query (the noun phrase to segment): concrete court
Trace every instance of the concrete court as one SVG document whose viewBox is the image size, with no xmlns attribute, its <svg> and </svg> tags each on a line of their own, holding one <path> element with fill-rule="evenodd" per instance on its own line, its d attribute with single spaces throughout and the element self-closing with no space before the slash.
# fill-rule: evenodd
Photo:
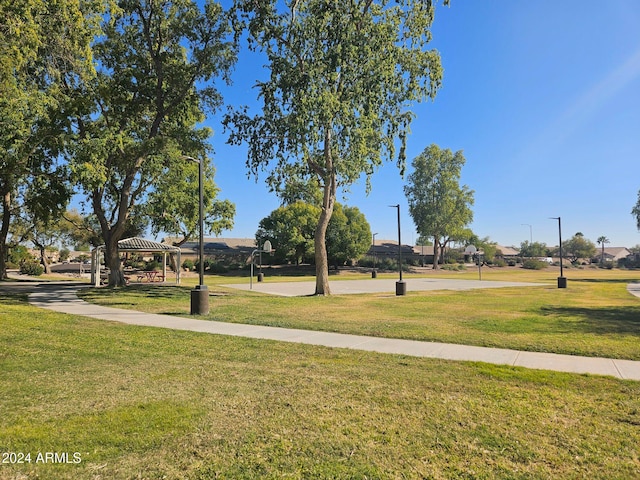
<svg viewBox="0 0 640 480">
<path fill-rule="evenodd" d="M 458 290 L 465 290 L 491 288 L 544 286 L 551 284 L 515 282 L 447 279 L 435 277 L 437 278 L 412 278 L 404 280 L 407 286 L 407 291 Z M 397 279 L 365 279 L 361 280 L 330 280 L 331 294 L 354 294 L 377 293 L 387 293 L 395 295 L 395 286 Z M 315 291 L 315 282 L 311 281 L 301 282 L 278 282 L 270 281 L 267 277 L 265 282 L 259 282 L 254 278 L 252 290 L 257 292 L 282 296 L 298 296 L 313 295 Z M 234 284 L 222 285 L 226 287 L 243 290 L 250 290 L 250 282 L 240 284 Z"/>
<path fill-rule="evenodd" d="M 192 331 L 196 332 L 244 337 L 377 352 L 449 360 L 478 362 L 563 372 L 612 376 L 621 379 L 640 381 L 640 361 L 587 357 L 460 345 L 373 337 L 326 332 L 219 322 L 139 312 L 95 305 L 83 301 L 76 296 L 78 285 L 49 284 L 42 285 L 28 297 L 33 305 L 51 310 L 133 325 Z"/>
</svg>

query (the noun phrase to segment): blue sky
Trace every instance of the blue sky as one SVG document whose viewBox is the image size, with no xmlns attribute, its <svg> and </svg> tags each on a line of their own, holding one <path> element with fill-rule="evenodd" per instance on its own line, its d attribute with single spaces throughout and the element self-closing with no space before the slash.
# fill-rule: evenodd
<svg viewBox="0 0 640 480">
<path fill-rule="evenodd" d="M 417 104 L 407 151 L 409 162 L 431 143 L 456 151 L 463 150 L 467 161 L 460 181 L 475 191 L 473 231 L 503 245 L 517 245 L 528 239 L 558 245 L 558 223 L 548 217 L 562 217 L 563 240 L 579 231 L 594 242 L 603 234 L 611 240 L 609 246 L 632 246 L 640 244 L 640 235 L 630 211 L 636 203 L 640 180 L 640 2 L 632 0 L 595 1 L 453 0 L 451 7 L 437 6 L 432 46 L 440 52 L 444 69 L 443 85 L 434 102 Z M 268 191 L 263 179 L 246 178 L 245 148 L 228 146 L 218 117 L 211 117 L 206 124 L 216 131 L 211 141 L 215 151 L 216 181 L 221 190 L 220 197 L 235 202 L 237 210 L 234 230 L 223 232 L 224 237 L 253 237 L 259 221 L 279 205 L 278 199 Z M 391 162 L 374 173 L 371 193 L 366 196 L 364 179 L 337 200 L 362 209 L 378 239 L 397 239 L 396 211 L 387 206 L 401 203 L 402 243 L 411 243 L 417 238 L 403 191 L 405 181 Z M 255 104 L 255 80 L 265 75 L 261 59 L 243 50 L 234 75 L 234 86 L 224 89 L 225 101 L 232 105 Z"/>
</svg>

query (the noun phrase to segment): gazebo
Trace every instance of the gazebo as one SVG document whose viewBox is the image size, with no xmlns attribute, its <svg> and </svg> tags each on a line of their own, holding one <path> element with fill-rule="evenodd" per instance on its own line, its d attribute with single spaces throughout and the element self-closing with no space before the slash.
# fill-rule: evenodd
<svg viewBox="0 0 640 480">
<path fill-rule="evenodd" d="M 180 284 L 181 249 L 178 247 L 137 237 L 125 239 L 118 241 L 118 248 L 119 252 L 152 253 L 162 253 L 163 256 L 162 269 L 163 278 L 166 279 L 167 267 L 167 255 L 174 253 L 177 255 L 177 267 L 175 270 L 176 280 L 176 284 Z M 98 287 L 100 283 L 100 255 L 105 249 L 105 244 L 92 249 L 91 266 L 91 283 Z"/>
</svg>

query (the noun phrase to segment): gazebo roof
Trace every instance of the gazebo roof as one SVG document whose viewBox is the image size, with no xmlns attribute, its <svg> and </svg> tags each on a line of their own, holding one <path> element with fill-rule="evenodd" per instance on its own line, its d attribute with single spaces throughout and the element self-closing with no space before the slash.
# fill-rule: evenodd
<svg viewBox="0 0 640 480">
<path fill-rule="evenodd" d="M 123 239 L 118 242 L 118 251 L 127 251 L 131 252 L 135 251 L 142 252 L 173 252 L 180 251 L 179 247 L 137 237 L 131 237 L 133 238 Z M 104 244 L 97 248 L 104 249 Z"/>
<path fill-rule="evenodd" d="M 154 253 L 159 252 L 163 254 L 163 271 L 162 276 L 163 282 L 166 277 L 166 258 L 169 253 L 177 253 L 177 264 L 180 265 L 181 248 L 175 246 L 137 237 L 131 238 L 123 239 L 118 242 L 118 252 L 139 252 Z M 93 249 L 91 262 L 92 284 L 99 287 L 100 277 L 100 266 L 99 257 L 105 249 L 104 244 Z M 176 279 L 176 283 L 180 284 L 180 268 L 175 269 Z"/>
</svg>

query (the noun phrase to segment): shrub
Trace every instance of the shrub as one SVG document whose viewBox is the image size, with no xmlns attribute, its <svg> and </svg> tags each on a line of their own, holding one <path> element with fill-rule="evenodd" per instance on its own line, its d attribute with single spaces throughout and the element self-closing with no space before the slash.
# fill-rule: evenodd
<svg viewBox="0 0 640 480">
<path fill-rule="evenodd" d="M 187 270 L 191 272 L 194 268 L 195 264 L 193 260 L 191 259 L 185 259 L 182 264 L 182 267 Z"/>
<path fill-rule="evenodd" d="M 61 261 L 65 261 L 69 260 L 70 254 L 70 250 L 67 248 L 62 248 L 60 251 L 59 256 L 59 260 Z"/>
<path fill-rule="evenodd" d="M 498 267 L 504 267 L 508 264 L 502 259 L 495 259 L 493 262 L 493 266 Z"/>
<path fill-rule="evenodd" d="M 221 263 L 213 261 L 206 261 L 205 259 L 205 270 L 208 270 L 210 273 L 215 274 L 219 274 L 228 273 L 229 269 L 228 267 L 227 267 Z"/>
<path fill-rule="evenodd" d="M 442 270 L 453 271 L 461 271 L 466 270 L 466 267 L 462 264 L 445 264 L 441 266 Z"/>
<path fill-rule="evenodd" d="M 380 271 L 387 270 L 398 270 L 397 260 L 386 257 L 377 257 L 375 263 L 375 268 Z M 358 261 L 358 266 L 368 268 L 372 268 L 374 263 L 373 261 L 373 257 L 364 257 Z M 403 259 L 404 264 L 405 259 Z"/>
<path fill-rule="evenodd" d="M 532 259 L 528 259 L 524 261 L 522 266 L 526 269 L 539 270 L 546 268 L 548 265 L 547 263 L 539 260 Z"/>
<path fill-rule="evenodd" d="M 145 271 L 152 271 L 158 269 L 160 266 L 159 262 L 158 262 L 154 260 L 152 261 L 147 262 L 144 268 Z"/>
<path fill-rule="evenodd" d="M 26 260 L 21 263 L 20 267 L 20 271 L 22 274 L 34 276 L 39 276 L 44 273 L 44 269 L 41 264 L 34 260 Z"/>
</svg>

